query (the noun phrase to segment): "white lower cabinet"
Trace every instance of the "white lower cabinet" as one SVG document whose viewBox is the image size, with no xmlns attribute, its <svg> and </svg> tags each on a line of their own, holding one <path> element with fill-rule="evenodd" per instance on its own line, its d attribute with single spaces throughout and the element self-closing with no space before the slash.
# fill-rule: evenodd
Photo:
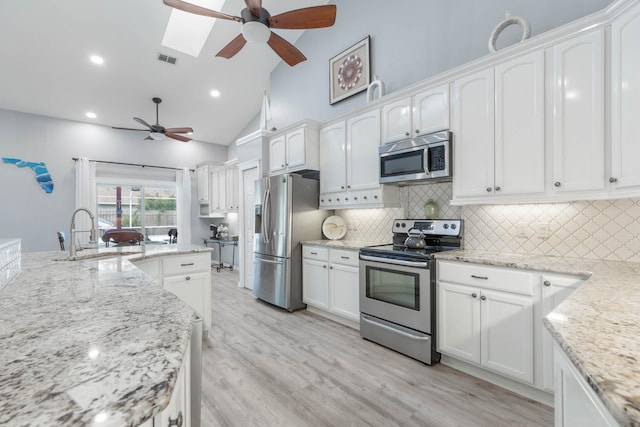
<svg viewBox="0 0 640 427">
<path fill-rule="evenodd" d="M 191 399 L 190 376 L 191 372 L 190 359 L 190 346 L 189 344 L 183 358 L 183 362 L 178 375 L 170 401 L 166 408 L 159 414 L 154 417 L 152 427 L 191 427 L 191 418 L 190 403 Z M 150 425 L 148 421 L 144 426 Z"/>
<path fill-rule="evenodd" d="M 574 366 L 559 345 L 554 344 L 555 371 L 556 371 L 554 404 L 555 414 L 554 426 L 559 427 L 615 427 L 620 426 L 607 409 L 601 400 Z"/>
<path fill-rule="evenodd" d="M 543 319 L 587 279 L 578 276 L 514 269 L 461 262 L 441 260 L 437 262 L 437 349 L 443 354 L 525 383 L 547 393 L 554 393 L 554 367 L 553 352 L 554 340 L 543 324 Z"/>
<path fill-rule="evenodd" d="M 303 245 L 303 302 L 311 307 L 336 316 L 335 320 L 346 319 L 352 323 L 346 323 L 352 326 L 359 321 L 359 269 L 358 250 L 333 249 L 324 247 Z"/>
<path fill-rule="evenodd" d="M 160 283 L 166 290 L 171 292 L 191 307 L 203 319 L 203 328 L 207 334 L 211 327 L 211 252 L 206 252 L 175 255 L 167 255 L 132 261 L 136 266 Z"/>
</svg>

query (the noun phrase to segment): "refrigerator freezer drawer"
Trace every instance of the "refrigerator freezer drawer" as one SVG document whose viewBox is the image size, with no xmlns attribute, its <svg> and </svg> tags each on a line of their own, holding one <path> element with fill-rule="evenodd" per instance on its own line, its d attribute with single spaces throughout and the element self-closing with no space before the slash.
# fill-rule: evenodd
<svg viewBox="0 0 640 427">
<path fill-rule="evenodd" d="M 292 292 L 291 273 L 291 260 L 288 258 L 281 258 L 258 254 L 254 254 L 254 288 L 253 292 L 256 297 L 267 302 L 291 311 L 301 308 L 305 306 L 297 296 L 298 292 Z"/>
</svg>

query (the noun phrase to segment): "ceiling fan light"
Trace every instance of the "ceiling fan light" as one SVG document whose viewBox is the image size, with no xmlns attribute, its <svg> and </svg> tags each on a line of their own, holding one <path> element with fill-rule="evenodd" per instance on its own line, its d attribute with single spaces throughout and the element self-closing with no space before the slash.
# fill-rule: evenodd
<svg viewBox="0 0 640 427">
<path fill-rule="evenodd" d="M 165 138 L 165 134 L 160 132 L 150 132 L 149 135 L 153 140 L 161 140 Z"/>
<path fill-rule="evenodd" d="M 260 43 L 264 44 L 270 39 L 271 32 L 267 26 L 259 22 L 247 22 L 242 25 L 241 31 L 243 36 L 248 42 L 253 43 Z"/>
</svg>

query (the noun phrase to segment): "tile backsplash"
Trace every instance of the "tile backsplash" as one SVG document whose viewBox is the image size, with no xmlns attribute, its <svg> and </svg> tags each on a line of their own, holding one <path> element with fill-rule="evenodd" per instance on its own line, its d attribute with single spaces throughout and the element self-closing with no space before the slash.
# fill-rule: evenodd
<svg viewBox="0 0 640 427">
<path fill-rule="evenodd" d="M 401 191 L 401 207 L 389 209 L 357 209 L 336 211 L 337 215 L 343 216 L 349 226 L 345 239 L 389 242 L 391 238 L 392 221 L 396 218 L 422 218 L 424 204 L 431 198 L 439 204 L 439 218 L 462 218 L 464 222 L 464 248 L 511 253 L 524 253 L 621 261 L 640 262 L 640 199 L 624 199 L 535 204 L 450 206 L 449 202 L 452 197 L 452 183 L 441 183 L 403 187 Z"/>
</svg>

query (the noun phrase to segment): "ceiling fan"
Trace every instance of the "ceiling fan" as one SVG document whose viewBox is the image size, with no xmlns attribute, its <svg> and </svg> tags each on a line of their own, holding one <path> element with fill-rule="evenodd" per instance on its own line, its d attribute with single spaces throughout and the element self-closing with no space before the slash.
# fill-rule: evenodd
<svg viewBox="0 0 640 427">
<path fill-rule="evenodd" d="M 171 128 L 165 128 L 159 124 L 158 115 L 158 105 L 162 102 L 161 98 L 155 97 L 151 99 L 156 105 L 156 125 L 150 125 L 143 119 L 136 117 L 133 118 L 135 121 L 147 127 L 149 129 L 139 129 L 119 127 L 111 127 L 114 129 L 141 131 L 145 131 L 150 133 L 144 140 L 161 140 L 166 136 L 179 141 L 186 142 L 190 141 L 192 139 L 178 134 L 185 133 L 193 133 L 193 129 L 189 127 Z"/>
<path fill-rule="evenodd" d="M 270 30 L 271 28 L 284 29 L 309 29 L 329 27 L 334 24 L 336 16 L 336 5 L 317 6 L 297 9 L 271 16 L 267 10 L 262 7 L 262 0 L 245 0 L 246 8 L 241 11 L 241 17 L 235 16 L 215 11 L 180 0 L 163 0 L 166 5 L 186 12 L 209 17 L 234 21 L 242 23 L 242 32 L 215 55 L 229 59 L 240 51 L 247 41 L 258 43 L 267 43 L 288 65 L 293 66 L 307 59 L 299 50 L 290 43 Z"/>
</svg>

